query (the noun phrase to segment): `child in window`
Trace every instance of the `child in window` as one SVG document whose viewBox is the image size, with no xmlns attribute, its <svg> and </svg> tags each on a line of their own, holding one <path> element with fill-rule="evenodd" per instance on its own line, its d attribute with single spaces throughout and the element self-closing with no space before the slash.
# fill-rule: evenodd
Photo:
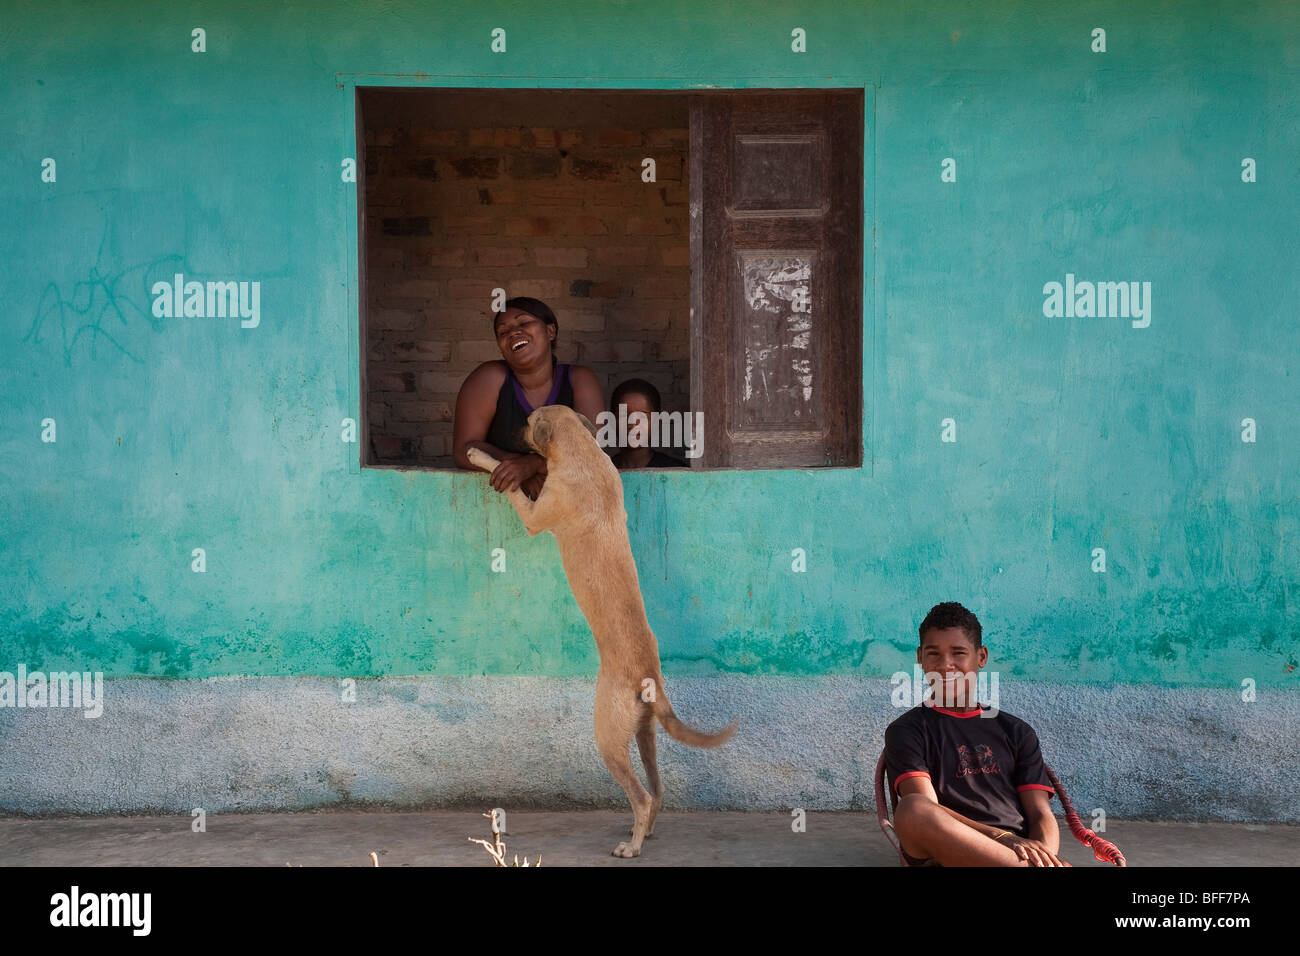
<svg viewBox="0 0 1300 956">
<path fill-rule="evenodd" d="M 630 379 L 617 386 L 612 394 L 610 404 L 613 414 L 617 415 L 620 404 L 626 405 L 628 422 L 628 432 L 632 431 L 632 416 L 636 411 L 646 415 L 646 422 L 650 422 L 650 415 L 661 411 L 660 394 L 653 384 L 641 379 Z M 667 467 L 686 467 L 684 461 L 664 453 L 657 448 L 628 446 L 622 449 L 612 458 L 619 470 Z M 650 435 L 648 423 L 645 430 L 647 443 Z"/>
</svg>

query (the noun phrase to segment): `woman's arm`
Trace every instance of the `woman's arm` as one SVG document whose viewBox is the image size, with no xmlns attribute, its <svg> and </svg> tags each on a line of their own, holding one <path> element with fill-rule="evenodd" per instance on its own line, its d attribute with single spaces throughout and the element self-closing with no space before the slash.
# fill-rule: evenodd
<svg viewBox="0 0 1300 956">
<path fill-rule="evenodd" d="M 593 370 L 585 366 L 572 366 L 570 372 L 574 398 L 574 409 L 585 417 L 599 429 L 598 416 L 607 410 L 600 381 Z M 616 447 L 603 450 L 608 454 L 615 454 L 620 450 Z"/>
<path fill-rule="evenodd" d="M 467 469 L 474 469 L 466 457 L 469 447 L 477 447 L 502 462 L 489 479 L 492 487 L 501 492 L 513 490 L 534 475 L 546 473 L 545 458 L 534 453 L 522 454 L 501 449 L 485 441 L 496 411 L 497 395 L 505 378 L 504 370 L 497 363 L 488 362 L 482 364 L 467 376 L 457 396 L 453 428 L 453 456 L 457 466 Z"/>
</svg>

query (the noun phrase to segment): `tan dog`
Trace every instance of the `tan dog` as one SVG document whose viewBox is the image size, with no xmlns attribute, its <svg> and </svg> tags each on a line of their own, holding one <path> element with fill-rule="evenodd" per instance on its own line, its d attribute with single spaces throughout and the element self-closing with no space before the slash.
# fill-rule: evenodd
<svg viewBox="0 0 1300 956">
<path fill-rule="evenodd" d="M 567 406 L 543 406 L 530 414 L 524 438 L 547 462 L 547 476 L 536 502 L 517 489 L 508 495 L 530 536 L 546 530 L 555 535 L 571 589 L 591 628 L 600 657 L 595 704 L 595 734 L 597 747 L 612 776 L 624 789 L 635 813 L 630 842 L 619 843 L 612 855 L 628 858 L 639 855 L 644 838 L 651 835 L 664 792 L 657 768 L 655 718 L 677 740 L 696 747 L 717 747 L 736 732 L 736 720 L 716 734 L 704 734 L 684 725 L 675 714 L 665 694 L 656 639 L 648 623 L 628 536 L 622 481 L 617 468 L 596 442 L 594 425 Z M 651 792 L 643 787 L 632 769 L 628 745 L 635 734 Z M 491 473 L 500 462 L 475 447 L 467 455 L 474 465 Z"/>
</svg>

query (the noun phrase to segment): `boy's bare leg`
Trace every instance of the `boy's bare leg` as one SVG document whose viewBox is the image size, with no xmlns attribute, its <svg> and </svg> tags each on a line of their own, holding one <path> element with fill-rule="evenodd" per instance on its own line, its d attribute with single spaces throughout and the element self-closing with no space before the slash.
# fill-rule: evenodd
<svg viewBox="0 0 1300 956">
<path fill-rule="evenodd" d="M 908 855 L 921 859 L 932 858 L 947 867 L 972 866 L 1027 866 L 1013 849 L 988 837 L 955 819 L 936 803 L 918 794 L 907 794 L 901 797 L 895 812 L 894 828 Z"/>
</svg>

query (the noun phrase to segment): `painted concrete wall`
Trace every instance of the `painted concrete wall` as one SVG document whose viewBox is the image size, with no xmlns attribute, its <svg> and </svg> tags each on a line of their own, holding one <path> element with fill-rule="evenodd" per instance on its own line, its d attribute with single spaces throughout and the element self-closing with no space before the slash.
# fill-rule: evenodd
<svg viewBox="0 0 1300 956">
<path fill-rule="evenodd" d="M 598 661 L 548 535 L 532 540 L 480 475 L 363 469 L 341 422 L 359 418 L 355 185 L 340 174 L 353 145 L 356 84 L 657 89 L 866 87 L 863 469 L 626 475 L 632 544 L 668 678 L 705 677 L 720 720 L 758 700 L 815 701 L 833 678 L 876 723 L 827 726 L 836 746 L 814 755 L 777 727 L 763 738 L 793 766 L 804 760 L 842 784 L 879 741 L 890 673 L 910 667 L 919 620 L 934 602 L 959 599 L 979 615 L 1006 693 L 1057 695 L 1080 722 L 1096 727 L 1098 694 L 1128 700 L 1091 736 L 1054 723 L 1057 763 L 1161 763 L 1149 727 L 1153 702 L 1207 701 L 1203 725 L 1189 714 L 1178 749 L 1190 779 L 1220 780 L 1224 728 L 1240 719 L 1246 768 L 1218 815 L 1236 819 L 1300 819 L 1263 766 L 1300 767 L 1278 742 L 1295 737 L 1299 643 L 1296 472 L 1296 244 L 1300 12 L 1292 3 L 1098 3 L 1085 10 L 1032 3 L 709 4 L 507 3 L 462 8 L 439 4 L 135 5 L 132 13 L 62 4 L 9 5 L 0 42 L 0 263 L 0 488 L 0 669 L 104 671 L 106 715 L 75 734 L 56 732 L 58 715 L 0 707 L 0 809 L 48 812 L 192 805 L 211 766 L 254 806 L 298 806 L 374 795 L 398 802 L 525 790 L 482 773 L 471 747 L 450 745 L 436 768 L 375 755 L 390 743 L 380 710 L 347 718 L 357 751 L 316 759 L 306 739 L 330 740 L 303 698 L 344 678 L 408 678 L 425 693 L 531 677 L 589 688 Z M 347 790 L 248 769 L 218 730 L 275 693 L 292 719 L 263 724 L 266 748 L 310 776 L 341 760 L 363 779 Z M 192 280 L 260 283 L 258 319 L 155 316 L 152 286 L 179 273 Z M 1149 320 L 1044 316 L 1044 285 L 1078 280 L 1151 283 Z M 195 785 L 107 785 L 142 741 L 166 738 L 166 728 L 201 742 L 166 775 Z M 703 786 L 713 764 L 694 759 L 677 799 L 715 806 L 778 805 L 790 791 L 752 763 L 753 789 Z M 87 799 L 23 772 L 52 746 L 65 746 L 104 796 Z M 521 768 L 565 731 L 568 707 L 550 690 L 537 697 Z M 1117 803 L 1150 816 L 1211 816 L 1196 787 Z M 605 785 L 592 751 L 543 790 L 559 801 Z M 835 784 L 809 805 L 854 806 L 854 787 Z M 520 690 L 485 693 L 477 721 Z M 411 717 L 464 726 L 411 699 Z M 490 571 L 495 547 L 506 549 L 507 573 Z M 791 52 L 793 29 L 806 30 L 807 53 Z M 496 27 L 506 30 L 506 53 L 490 52 Z"/>
</svg>

